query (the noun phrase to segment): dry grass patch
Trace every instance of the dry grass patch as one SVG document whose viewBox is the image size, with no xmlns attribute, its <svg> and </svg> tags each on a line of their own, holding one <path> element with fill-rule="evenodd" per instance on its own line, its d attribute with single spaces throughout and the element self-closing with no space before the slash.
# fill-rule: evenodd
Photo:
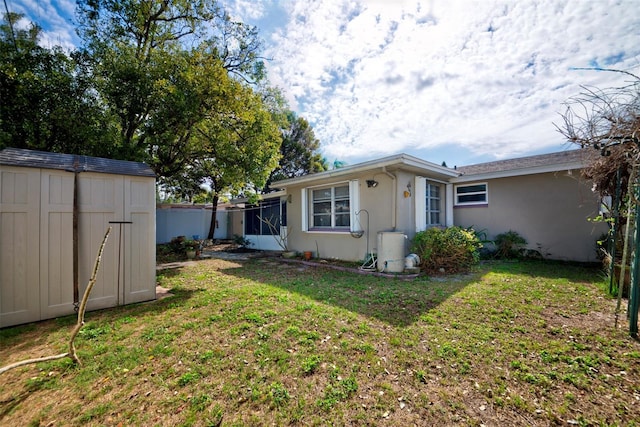
<svg viewBox="0 0 640 427">
<path fill-rule="evenodd" d="M 598 271 L 585 267 L 551 263 L 491 263 L 470 275 L 433 279 L 397 280 L 280 263 L 276 258 L 241 261 L 203 260 L 180 270 L 164 271 L 158 281 L 174 295 L 156 302 L 88 313 L 86 326 L 76 342 L 84 366 L 58 361 L 14 370 L 0 377 L 0 424 L 5 425 L 373 425 L 637 425 L 640 418 L 640 344 L 627 336 L 626 325 L 613 329 L 613 301 L 604 296 Z M 0 364 L 63 349 L 74 318 L 66 318 L 1 330 Z"/>
</svg>

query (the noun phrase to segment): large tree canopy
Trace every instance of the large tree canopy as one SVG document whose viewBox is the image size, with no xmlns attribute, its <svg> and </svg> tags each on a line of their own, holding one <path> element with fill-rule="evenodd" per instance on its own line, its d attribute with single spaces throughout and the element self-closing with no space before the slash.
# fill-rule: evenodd
<svg viewBox="0 0 640 427">
<path fill-rule="evenodd" d="M 120 137 L 119 157 L 123 158 L 150 161 L 160 176 L 168 177 L 178 173 L 190 161 L 186 156 L 194 152 L 189 147 L 194 126 L 206 117 L 212 105 L 220 105 L 228 100 L 226 90 L 217 84 L 213 91 L 199 80 L 221 80 L 222 73 L 230 75 L 246 83 L 258 82 L 264 78 L 262 62 L 258 56 L 260 45 L 256 29 L 231 20 L 214 0 L 191 1 L 187 0 L 82 0 L 78 2 L 79 32 L 84 42 L 83 49 L 92 60 L 99 90 L 111 114 L 117 118 Z"/>
<path fill-rule="evenodd" d="M 38 27 L 15 33 L 9 21 L 1 28 L 0 50 L 0 88 L 3 100 L 0 118 L 0 144 L 148 162 L 158 174 L 158 182 L 173 193 L 191 200 L 207 186 L 214 205 L 220 195 L 253 194 L 266 190 L 267 181 L 325 170 L 328 166 L 318 153 L 319 143 L 307 121 L 289 111 L 279 90 L 269 87 L 260 53 L 261 45 L 256 28 L 236 22 L 213 0 L 78 0 L 77 11 L 82 47 L 70 55 L 56 49 L 50 50 L 37 46 Z M 277 174 L 270 175 L 282 157 Z"/>
<path fill-rule="evenodd" d="M 326 161 L 319 152 L 319 141 L 315 136 L 313 130 L 307 121 L 303 118 L 298 116 L 293 111 L 288 111 L 286 118 L 287 120 L 282 129 L 282 143 L 280 149 L 281 157 L 277 168 L 272 172 L 267 181 L 267 187 L 273 182 L 280 180 L 328 170 L 328 165 Z"/>
<path fill-rule="evenodd" d="M 23 16 L 19 14 L 10 13 L 5 15 L 0 27 L 0 110 L 0 147 L 9 146 L 39 150 L 65 152 L 75 154 L 88 154 L 110 157 L 114 136 L 94 90 L 92 79 L 83 65 L 83 56 L 76 54 L 71 58 L 59 48 L 49 50 L 38 45 L 41 29 L 36 25 L 15 32 L 15 25 Z"/>
</svg>

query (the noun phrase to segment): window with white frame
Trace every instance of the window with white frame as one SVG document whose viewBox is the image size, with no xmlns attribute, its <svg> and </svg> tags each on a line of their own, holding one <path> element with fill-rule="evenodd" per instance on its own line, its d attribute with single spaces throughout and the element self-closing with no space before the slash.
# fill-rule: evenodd
<svg viewBox="0 0 640 427">
<path fill-rule="evenodd" d="M 431 180 L 425 177 L 415 176 L 415 220 L 416 232 L 423 231 L 431 227 L 445 225 L 446 221 L 446 213 L 444 209 L 446 196 L 445 195 L 445 184 Z"/>
<path fill-rule="evenodd" d="M 303 231 L 316 231 L 349 232 L 356 222 L 355 215 L 359 208 L 359 182 L 356 180 L 333 184 L 329 186 L 321 186 L 302 189 L 302 227 Z"/>
<path fill-rule="evenodd" d="M 488 188 L 487 183 L 475 183 L 471 184 L 459 185 L 455 187 L 455 203 L 457 206 L 474 205 L 486 205 L 488 202 Z"/>
<path fill-rule="evenodd" d="M 350 225 L 350 210 L 349 185 L 338 186 L 311 190 L 311 198 L 312 202 L 311 211 L 311 229 L 325 229 L 344 228 L 348 229 Z"/>
<path fill-rule="evenodd" d="M 426 226 L 432 226 L 441 225 L 441 185 L 427 182 L 426 185 Z"/>
</svg>

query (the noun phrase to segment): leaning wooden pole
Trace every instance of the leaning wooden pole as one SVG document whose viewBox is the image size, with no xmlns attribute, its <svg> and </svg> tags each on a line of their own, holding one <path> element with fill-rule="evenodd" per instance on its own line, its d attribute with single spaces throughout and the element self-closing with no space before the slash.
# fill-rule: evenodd
<svg viewBox="0 0 640 427">
<path fill-rule="evenodd" d="M 110 226 L 106 231 L 94 263 L 93 271 L 79 307 L 77 322 L 72 331 L 69 343 L 69 351 L 65 353 L 20 361 L 0 368 L 0 374 L 15 368 L 25 365 L 70 357 L 76 364 L 81 364 L 76 352 L 74 341 L 84 324 L 84 316 L 89 295 L 97 279 L 97 275 L 101 262 L 102 256 L 107 240 L 112 228 Z"/>
</svg>

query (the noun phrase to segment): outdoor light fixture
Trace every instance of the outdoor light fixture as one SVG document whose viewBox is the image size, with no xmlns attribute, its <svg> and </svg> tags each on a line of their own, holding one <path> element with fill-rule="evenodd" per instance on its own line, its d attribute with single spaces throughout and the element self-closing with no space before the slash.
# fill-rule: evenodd
<svg viewBox="0 0 640 427">
<path fill-rule="evenodd" d="M 407 185 L 407 190 L 405 190 L 403 194 L 405 198 L 411 197 L 411 185 L 410 181 Z"/>
<path fill-rule="evenodd" d="M 372 188 L 373 188 L 377 187 L 378 183 L 378 182 L 372 179 L 370 180 L 366 180 L 367 186 L 367 187 Z"/>
</svg>

